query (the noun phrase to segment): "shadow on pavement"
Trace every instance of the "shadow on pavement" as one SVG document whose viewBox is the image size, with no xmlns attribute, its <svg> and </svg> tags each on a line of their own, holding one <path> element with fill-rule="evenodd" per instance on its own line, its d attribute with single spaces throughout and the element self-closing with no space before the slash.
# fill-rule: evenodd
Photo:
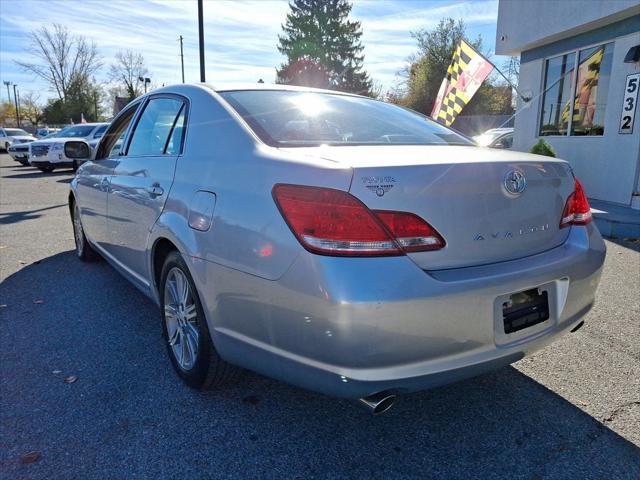
<svg viewBox="0 0 640 480">
<path fill-rule="evenodd" d="M 36 219 L 42 216 L 41 212 L 53 209 L 67 206 L 66 202 L 65 204 L 61 204 L 32 210 L 12 212 L 0 213 L 0 224 L 6 225 L 20 222 L 26 220 L 31 220 Z"/>
<path fill-rule="evenodd" d="M 0 468 L 11 478 L 73 477 L 78 478 L 203 478 L 511 478 L 535 479 L 558 478 L 637 478 L 640 474 L 640 449 L 552 391 L 511 367 L 458 384 L 402 397 L 392 411 L 374 418 L 349 401 L 326 397 L 247 372 L 234 384 L 213 392 L 200 393 L 183 386 L 172 371 L 161 339 L 158 309 L 105 263 L 82 264 L 71 251 L 48 257 L 13 274 L 0 285 L 0 341 L 0 409 L 3 443 L 0 453 Z M 19 456 L 30 451 L 41 451 L 42 457 L 34 464 L 21 464 Z M 79 379 L 68 385 L 62 379 L 71 374 Z"/>
<path fill-rule="evenodd" d="M 40 170 L 31 168 L 27 173 L 21 173 L 26 171 L 24 170 L 20 170 L 20 173 L 12 175 L 6 175 L 1 178 L 6 179 L 18 179 L 37 178 L 41 178 L 44 176 L 56 177 L 63 176 L 67 176 L 72 174 L 72 170 L 67 170 L 48 172 L 41 172 Z"/>
</svg>

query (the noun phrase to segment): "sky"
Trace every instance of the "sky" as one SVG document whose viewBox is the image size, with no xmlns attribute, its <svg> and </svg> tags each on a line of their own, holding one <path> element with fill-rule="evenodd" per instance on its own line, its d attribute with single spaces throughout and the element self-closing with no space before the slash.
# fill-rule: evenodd
<svg viewBox="0 0 640 480">
<path fill-rule="evenodd" d="M 178 35 L 184 36 L 185 77 L 187 82 L 199 82 L 197 11 L 197 0 L 0 0 L 0 80 L 17 84 L 20 92 L 36 92 L 42 100 L 56 96 L 45 83 L 19 67 L 15 60 L 29 61 L 29 32 L 56 23 L 64 24 L 72 34 L 85 36 L 97 44 L 104 65 L 97 75 L 98 80 L 107 81 L 108 67 L 117 51 L 129 49 L 142 53 L 154 85 L 179 83 L 181 79 Z M 443 18 L 463 19 L 467 26 L 468 37 L 474 39 L 481 34 L 483 41 L 483 51 L 491 57 L 494 51 L 498 0 L 355 0 L 350 18 L 362 22 L 365 68 L 384 91 L 394 88 L 403 79 L 397 75 L 417 48 L 411 32 L 432 28 Z M 254 82 L 261 78 L 267 83 L 275 82 L 275 68 L 285 59 L 277 50 L 278 37 L 288 11 L 287 0 L 256 0 L 246 1 L 204 0 L 205 57 L 207 82 L 217 86 L 237 82 Z M 0 83 L 0 99 L 7 100 L 6 87 Z"/>
</svg>

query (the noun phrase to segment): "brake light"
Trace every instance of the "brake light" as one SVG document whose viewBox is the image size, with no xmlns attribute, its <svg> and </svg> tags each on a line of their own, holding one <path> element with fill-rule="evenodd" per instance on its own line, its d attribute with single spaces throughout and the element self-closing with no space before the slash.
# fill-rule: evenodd
<svg viewBox="0 0 640 480">
<path fill-rule="evenodd" d="M 279 184 L 274 186 L 272 193 L 275 201 L 282 215 L 296 237 L 305 248 L 313 253 L 342 256 L 383 256 L 402 255 L 406 252 L 435 249 L 444 247 L 444 240 L 436 231 L 419 217 L 410 213 L 401 212 L 371 211 L 359 200 L 347 192 L 326 188 Z"/>
<path fill-rule="evenodd" d="M 574 191 L 567 199 L 563 212 L 560 224 L 560 229 L 571 225 L 586 225 L 592 221 L 591 209 L 581 184 L 576 177 Z"/>
<path fill-rule="evenodd" d="M 445 245 L 445 241 L 435 229 L 420 217 L 414 214 L 406 212 L 386 211 L 376 210 L 374 212 L 382 221 L 405 252 L 413 252 L 442 249 Z"/>
</svg>

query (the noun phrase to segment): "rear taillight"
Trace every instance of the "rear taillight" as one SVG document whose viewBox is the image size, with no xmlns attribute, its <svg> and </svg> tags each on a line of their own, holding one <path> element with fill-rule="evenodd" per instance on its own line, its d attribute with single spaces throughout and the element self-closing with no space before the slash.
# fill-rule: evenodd
<svg viewBox="0 0 640 480">
<path fill-rule="evenodd" d="M 280 184 L 273 187 L 273 197 L 283 216 L 294 234 L 304 247 L 311 252 L 329 255 L 354 256 L 378 256 L 401 255 L 405 253 L 442 248 L 446 243 L 434 229 L 418 216 L 404 212 L 372 211 L 356 198 L 345 191 L 316 187 Z"/>
<path fill-rule="evenodd" d="M 560 226 L 562 228 L 573 225 L 585 225 L 592 221 L 592 216 L 590 206 L 581 184 L 576 177 L 574 191 L 567 199 L 562 215 Z"/>
</svg>

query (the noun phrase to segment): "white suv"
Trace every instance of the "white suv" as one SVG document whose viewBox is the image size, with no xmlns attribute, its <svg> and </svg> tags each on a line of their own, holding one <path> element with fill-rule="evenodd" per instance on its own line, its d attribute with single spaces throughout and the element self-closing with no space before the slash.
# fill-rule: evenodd
<svg viewBox="0 0 640 480">
<path fill-rule="evenodd" d="M 90 142 L 101 137 L 109 124 L 107 123 L 88 123 L 74 125 L 66 128 L 54 135 L 33 142 L 29 144 L 29 163 L 44 172 L 50 172 L 57 168 L 72 168 L 76 170 L 79 164 L 75 161 L 65 156 L 64 149 L 65 141 L 72 139 Z"/>
<path fill-rule="evenodd" d="M 35 137 L 23 130 L 18 128 L 0 128 L 0 147 L 6 151 L 14 144 L 18 144 L 31 142 L 37 140 Z"/>
</svg>

